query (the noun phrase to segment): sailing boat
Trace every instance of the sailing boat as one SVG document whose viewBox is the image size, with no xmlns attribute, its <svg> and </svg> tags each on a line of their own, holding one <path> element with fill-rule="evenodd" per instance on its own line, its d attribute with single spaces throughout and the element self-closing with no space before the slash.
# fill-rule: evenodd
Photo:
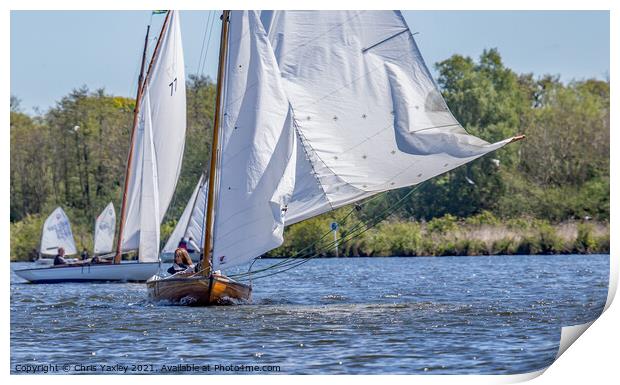
<svg viewBox="0 0 620 385">
<path fill-rule="evenodd" d="M 53 256 L 57 255 L 59 247 L 65 249 L 65 255 L 76 255 L 77 251 L 69 219 L 64 211 L 61 207 L 57 207 L 48 217 L 44 223 L 41 236 L 39 258 L 34 262 L 39 265 L 49 265 L 53 264 Z M 74 258 L 67 260 L 72 261 L 78 261 Z"/>
<path fill-rule="evenodd" d="M 284 227 L 389 190 L 415 185 L 469 162 L 523 137 L 519 136 L 491 144 L 467 133 L 450 112 L 419 51 L 412 34 L 399 11 L 223 11 L 218 85 L 209 188 L 204 253 L 199 273 L 191 276 L 157 277 L 146 282 L 150 299 L 209 306 L 227 298 L 249 300 L 251 287 L 225 277 L 218 271 L 250 263 L 264 253 L 282 244 Z"/>
<path fill-rule="evenodd" d="M 180 243 L 184 241 L 187 245 L 190 256 L 193 260 L 199 261 L 202 250 L 203 238 L 205 226 L 205 217 L 207 198 L 207 191 L 208 185 L 206 182 L 206 178 L 202 175 L 191 196 L 178 222 L 163 249 L 161 255 L 162 262 L 170 262 L 175 251 Z"/>
<path fill-rule="evenodd" d="M 17 275 L 33 283 L 103 281 L 145 281 L 159 270 L 159 227 L 171 200 L 180 172 L 186 131 L 186 102 L 184 64 L 179 17 L 176 12 L 167 12 L 145 76 L 144 74 L 149 28 L 146 35 L 138 88 L 122 200 L 119 234 L 113 262 L 92 264 L 71 264 L 40 269 L 15 270 Z M 138 262 L 121 263 L 123 253 L 132 252 L 138 250 Z"/>
</svg>

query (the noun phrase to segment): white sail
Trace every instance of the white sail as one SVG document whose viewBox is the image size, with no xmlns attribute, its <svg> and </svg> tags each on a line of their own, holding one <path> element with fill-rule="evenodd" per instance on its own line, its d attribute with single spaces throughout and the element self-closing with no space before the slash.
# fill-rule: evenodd
<svg viewBox="0 0 620 385">
<path fill-rule="evenodd" d="M 113 243 L 115 231 L 116 219 L 115 210 L 112 202 L 110 202 L 96 219 L 95 227 L 94 248 L 94 254 L 104 254 L 112 252 L 114 247 Z"/>
<path fill-rule="evenodd" d="M 172 11 L 161 41 L 161 45 L 148 78 L 145 90 L 145 97 L 148 93 L 148 109 L 145 104 L 147 97 L 143 98 L 139 112 L 139 121 L 145 121 L 147 110 L 151 126 L 152 140 L 144 140 L 144 130 L 136 133 L 131 174 L 128 186 L 126 217 L 122 237 L 122 251 L 134 250 L 145 244 L 142 234 L 146 218 L 152 218 L 154 225 L 159 228 L 171 200 L 180 172 L 184 148 L 186 125 L 186 98 L 184 64 L 178 12 Z M 157 175 L 156 197 L 158 209 L 153 217 L 148 213 L 142 212 L 145 205 L 143 201 L 143 167 L 145 152 L 143 145 L 151 142 L 153 146 L 153 158 L 151 162 L 156 167 L 153 174 L 149 169 L 146 175 Z M 146 205 L 150 211 L 153 205 L 150 203 Z M 148 239 L 153 239 L 152 229 Z M 148 227 L 154 227 L 149 223 Z"/>
<path fill-rule="evenodd" d="M 282 227 L 385 191 L 417 184 L 471 161 L 508 143 L 513 139 L 491 144 L 468 134 L 453 117 L 430 74 L 405 21 L 398 11 L 264 11 L 260 14 L 262 28 L 256 25 L 256 12 L 231 12 L 230 50 L 225 87 L 223 137 L 221 151 L 221 180 L 218 188 L 213 262 L 216 269 L 242 264 L 281 244 Z"/>
<path fill-rule="evenodd" d="M 149 90 L 147 90 L 144 96 L 144 105 L 145 111 L 144 118 L 140 123 L 140 127 L 139 131 L 143 131 L 142 137 L 143 141 L 142 146 L 143 151 L 142 164 L 140 223 L 139 262 L 153 262 L 158 261 L 159 257 L 160 227 L 160 221 L 158 217 L 159 207 L 158 174 L 151 116 Z"/>
<path fill-rule="evenodd" d="M 216 212 L 214 226 L 213 265 L 215 269 L 224 268 L 241 264 L 281 244 L 284 225 L 283 211 L 293 191 L 295 168 L 295 139 L 288 101 L 282 87 L 277 64 L 271 47 L 257 13 L 253 11 L 234 11 L 230 17 L 230 41 L 224 99 L 225 113 L 222 129 L 221 156 Z"/>
<path fill-rule="evenodd" d="M 390 189 L 415 185 L 473 160 L 508 143 L 511 139 L 492 144 L 467 134 L 451 113 L 432 78 L 404 19 L 398 11 L 274 11 L 261 14 L 277 59 L 284 87 L 294 112 L 298 139 L 305 153 L 299 153 L 295 189 L 285 222 L 291 224 Z"/>
<path fill-rule="evenodd" d="M 205 182 L 205 178 L 201 177 L 192 194 L 179 220 L 162 251 L 164 253 L 173 253 L 183 238 L 189 240 L 191 237 L 192 241 L 188 246 L 192 249 L 198 251 L 202 250 L 204 241 L 206 204 L 208 191 L 208 183 Z"/>
<path fill-rule="evenodd" d="M 57 255 L 58 248 L 62 247 L 65 251 L 65 255 L 73 255 L 77 253 L 76 247 L 69 220 L 63 209 L 58 206 L 46 220 L 44 223 L 41 237 L 40 252 L 43 255 Z"/>
</svg>

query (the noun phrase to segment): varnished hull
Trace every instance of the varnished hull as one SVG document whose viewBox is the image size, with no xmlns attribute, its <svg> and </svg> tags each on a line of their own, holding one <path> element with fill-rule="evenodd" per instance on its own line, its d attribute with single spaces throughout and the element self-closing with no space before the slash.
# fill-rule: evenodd
<svg viewBox="0 0 620 385">
<path fill-rule="evenodd" d="M 212 276 L 210 277 L 198 276 L 192 277 L 178 277 L 158 278 L 147 281 L 147 287 L 149 299 L 153 301 L 163 301 L 175 304 L 194 306 L 204 306 L 230 304 L 241 302 L 249 302 L 251 297 L 251 286 L 236 282 L 222 276 Z"/>
</svg>

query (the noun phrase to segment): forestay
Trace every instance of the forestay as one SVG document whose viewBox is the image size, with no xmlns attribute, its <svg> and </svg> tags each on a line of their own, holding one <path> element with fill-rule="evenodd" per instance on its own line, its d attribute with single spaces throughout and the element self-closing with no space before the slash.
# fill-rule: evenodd
<svg viewBox="0 0 620 385">
<path fill-rule="evenodd" d="M 46 220 L 43 226 L 40 248 L 40 253 L 43 255 L 56 255 L 60 247 L 64 248 L 65 255 L 72 255 L 77 253 L 76 247 L 69 220 L 63 209 L 58 206 Z"/>
<path fill-rule="evenodd" d="M 113 250 L 113 242 L 114 238 L 116 221 L 115 210 L 112 202 L 110 202 L 96 219 L 95 227 L 94 250 L 94 254 L 102 254 L 111 253 Z"/>
<path fill-rule="evenodd" d="M 214 264 L 216 268 L 247 262 L 281 243 L 282 212 L 288 225 L 376 194 L 384 191 L 417 184 L 471 161 L 508 143 L 513 139 L 491 144 L 468 134 L 452 115 L 438 89 L 401 14 L 393 11 L 265 11 L 260 14 L 262 27 L 242 28 L 243 20 L 251 26 L 255 13 L 232 12 L 231 20 L 230 59 L 227 69 L 222 175 L 216 219 Z M 294 185 L 293 194 L 276 188 L 278 174 L 284 186 Z M 248 228 L 264 228 L 263 232 L 247 232 Z M 288 173 L 288 168 L 295 166 L 294 176 Z M 278 66 L 269 70 L 275 57 Z M 261 242 L 266 236 L 272 236 L 269 242 Z M 252 154 L 261 154 L 256 163 Z M 266 30 L 270 41 L 263 39 Z M 272 209 L 266 211 L 266 201 Z M 269 195 L 274 190 L 280 195 Z"/>
<path fill-rule="evenodd" d="M 173 253 L 183 238 L 187 239 L 192 238 L 192 242 L 189 246 L 197 251 L 202 250 L 204 241 L 206 204 L 208 189 L 208 184 L 202 175 L 192 194 L 176 226 L 162 251 L 164 253 Z"/>
<path fill-rule="evenodd" d="M 172 10 L 166 29 L 163 33 L 160 47 L 147 78 L 144 92 L 139 111 L 139 120 L 141 127 L 136 131 L 131 176 L 128 186 L 128 197 L 125 223 L 122 236 L 122 250 L 127 251 L 147 247 L 149 256 L 147 260 L 157 259 L 159 240 L 155 243 L 154 239 L 159 237 L 159 227 L 169 205 L 179 176 L 183 154 L 186 126 L 186 98 L 184 64 L 178 13 Z M 145 137 L 144 122 L 150 122 L 151 139 Z M 144 170 L 144 163 L 155 169 Z M 155 213 L 145 212 L 152 209 L 157 206 Z M 152 152 L 152 159 L 143 159 L 148 155 Z M 151 178 L 155 178 L 155 185 L 151 186 Z M 153 191 L 144 191 L 145 186 Z"/>
</svg>

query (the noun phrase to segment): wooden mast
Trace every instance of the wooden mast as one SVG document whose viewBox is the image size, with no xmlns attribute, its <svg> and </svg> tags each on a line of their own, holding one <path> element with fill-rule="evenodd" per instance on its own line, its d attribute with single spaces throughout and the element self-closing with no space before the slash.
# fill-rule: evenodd
<svg viewBox="0 0 620 385">
<path fill-rule="evenodd" d="M 160 47 L 163 34 L 168 23 L 169 17 L 171 12 L 168 11 L 158 38 L 146 75 L 146 80 L 144 76 L 144 71 L 150 26 L 147 26 L 147 30 L 141 64 L 141 68 L 138 82 L 138 86 L 131 133 L 130 140 L 130 145 L 126 167 L 122 199 L 121 212 L 117 242 L 116 253 L 114 259 L 114 263 L 120 263 L 122 253 L 121 249 L 122 245 L 122 237 L 126 216 L 126 210 L 128 183 L 131 176 L 131 168 L 133 160 L 133 151 L 135 143 L 135 134 L 137 129 L 140 103 L 156 56 Z"/>
<path fill-rule="evenodd" d="M 217 162 L 219 150 L 219 136 L 221 121 L 222 110 L 223 88 L 226 68 L 226 60 L 228 45 L 228 27 L 230 11 L 224 10 L 221 18 L 222 23 L 218 70 L 216 94 L 216 100 L 211 151 L 210 170 L 209 174 L 207 200 L 207 210 L 203 251 L 202 261 L 201 259 L 202 273 L 205 276 L 209 276 L 213 265 L 212 244 L 212 240 L 214 213 L 214 192 L 215 190 Z"/>
</svg>

